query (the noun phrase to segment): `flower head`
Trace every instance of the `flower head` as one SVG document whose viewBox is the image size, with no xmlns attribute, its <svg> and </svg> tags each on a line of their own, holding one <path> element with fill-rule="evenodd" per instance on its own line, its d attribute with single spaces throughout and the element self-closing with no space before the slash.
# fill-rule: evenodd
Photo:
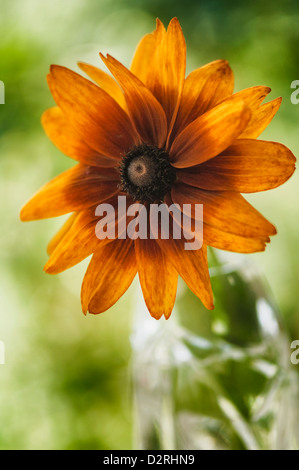
<svg viewBox="0 0 299 470">
<path fill-rule="evenodd" d="M 256 86 L 233 94 L 233 75 L 227 61 L 217 60 L 195 70 L 185 78 L 186 47 L 179 21 L 174 17 L 166 30 L 158 19 L 155 32 L 145 36 L 137 47 L 130 70 L 109 55 L 99 54 L 114 78 L 94 66 L 79 62 L 80 67 L 95 83 L 64 67 L 52 66 L 47 80 L 57 106 L 47 110 L 42 117 L 42 123 L 48 136 L 61 151 L 79 163 L 55 178 L 43 187 L 21 210 L 21 220 L 32 220 L 58 216 L 68 213 L 73 213 L 48 245 L 49 259 L 44 268 L 46 272 L 54 274 L 68 269 L 93 254 L 83 281 L 81 294 L 83 312 L 98 313 L 103 312 L 116 302 L 129 287 L 137 272 L 148 309 L 153 317 L 170 316 L 175 300 L 179 274 L 208 309 L 214 308 L 207 261 L 207 245 L 230 251 L 248 253 L 264 250 L 270 236 L 276 233 L 275 227 L 250 205 L 241 194 L 267 190 L 279 186 L 291 176 L 295 168 L 295 158 L 290 150 L 280 143 L 256 140 L 273 118 L 280 105 L 281 98 L 262 104 L 270 89 L 264 86 Z M 118 234 L 115 239 L 99 239 L 94 232 L 99 219 L 95 209 L 102 203 L 109 203 L 117 210 L 118 195 L 124 196 L 128 204 L 137 202 L 147 208 L 153 203 L 178 204 L 203 205 L 203 243 L 200 249 L 186 251 L 183 238 L 176 238 L 171 231 L 169 238 L 129 238 Z M 117 223 L 120 227 L 122 214 L 118 214 Z M 196 216 L 193 211 L 190 219 L 194 222 Z"/>
</svg>

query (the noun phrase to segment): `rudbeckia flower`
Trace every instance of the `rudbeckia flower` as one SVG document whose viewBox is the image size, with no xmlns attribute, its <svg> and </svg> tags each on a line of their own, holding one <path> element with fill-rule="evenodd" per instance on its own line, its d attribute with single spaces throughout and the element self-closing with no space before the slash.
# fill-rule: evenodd
<svg viewBox="0 0 299 470">
<path fill-rule="evenodd" d="M 179 275 L 209 310 L 214 307 L 207 260 L 207 245 L 224 250 L 243 253 L 263 251 L 270 236 L 276 233 L 275 227 L 247 202 L 241 193 L 252 193 L 272 189 L 284 183 L 294 172 L 295 158 L 290 150 L 281 143 L 256 140 L 273 118 L 281 103 L 281 98 L 262 104 L 271 89 L 265 86 L 256 86 L 233 94 L 233 74 L 226 60 L 217 60 L 195 70 L 185 78 L 186 49 L 184 37 L 178 21 L 175 17 L 170 21 L 167 31 L 159 19 L 154 32 L 143 37 L 136 50 L 130 70 L 111 56 L 100 56 L 111 75 L 91 65 L 79 62 L 79 67 L 88 75 L 91 81 L 64 67 L 52 65 L 48 77 L 49 86 L 57 106 L 47 110 L 42 117 L 42 123 L 48 136 L 61 151 L 79 163 L 50 181 L 21 210 L 21 219 L 25 221 L 60 216 L 67 213 L 72 213 L 61 229 L 49 243 L 48 250 L 50 257 L 44 268 L 50 274 L 60 273 L 92 255 L 82 286 L 82 312 L 100 313 L 112 306 L 128 289 L 137 272 L 147 307 L 153 318 L 169 317 L 174 306 Z M 203 204 L 203 246 L 196 250 L 185 250 L 183 239 L 140 238 L 134 239 L 123 237 L 99 240 L 95 234 L 95 227 L 99 219 L 96 215 L 96 207 L 105 201 L 117 208 L 118 195 L 125 196 L 129 204 L 136 201 L 146 206 L 156 201 L 168 204 Z"/>
</svg>

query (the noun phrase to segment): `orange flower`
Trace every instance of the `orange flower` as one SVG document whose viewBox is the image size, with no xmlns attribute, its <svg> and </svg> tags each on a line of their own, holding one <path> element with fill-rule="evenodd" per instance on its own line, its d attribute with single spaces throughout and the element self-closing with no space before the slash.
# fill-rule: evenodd
<svg viewBox="0 0 299 470">
<path fill-rule="evenodd" d="M 93 254 L 82 285 L 82 312 L 100 313 L 112 306 L 128 288 L 137 272 L 148 309 L 154 318 L 169 317 L 174 305 L 179 274 L 208 309 L 213 309 L 213 299 L 208 270 L 206 246 L 243 253 L 262 251 L 276 232 L 275 227 L 250 205 L 240 193 L 250 193 L 274 188 L 285 182 L 294 172 L 295 158 L 290 150 L 281 144 L 256 139 L 271 121 L 279 107 L 281 98 L 262 104 L 270 89 L 264 86 L 257 86 L 233 94 L 233 75 L 228 63 L 221 59 L 194 70 L 185 80 L 185 41 L 178 20 L 174 17 L 166 30 L 158 19 L 156 30 L 142 39 L 136 51 L 130 71 L 110 55 L 101 58 L 116 80 L 94 66 L 83 63 L 78 65 L 96 84 L 62 66 L 52 66 L 48 78 L 49 87 L 58 106 L 47 110 L 42 117 L 42 123 L 48 136 L 61 151 L 80 163 L 66 171 L 44 186 L 22 209 L 20 218 L 24 221 L 58 216 L 68 213 L 73 213 L 48 246 L 50 257 L 44 269 L 53 274 L 61 272 Z M 184 239 L 98 239 L 95 234 L 95 226 L 99 219 L 95 214 L 95 208 L 104 201 L 117 206 L 118 194 L 126 195 L 128 202 L 139 201 L 146 205 L 153 202 L 203 204 L 203 247 L 193 251 L 184 250 Z"/>
</svg>

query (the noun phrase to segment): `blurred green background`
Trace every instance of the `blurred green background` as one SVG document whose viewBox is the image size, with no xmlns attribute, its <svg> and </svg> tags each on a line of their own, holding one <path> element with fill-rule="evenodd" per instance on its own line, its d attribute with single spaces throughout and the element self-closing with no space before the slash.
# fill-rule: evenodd
<svg viewBox="0 0 299 470">
<path fill-rule="evenodd" d="M 228 59 L 235 75 L 235 91 L 255 85 L 266 85 L 272 88 L 270 99 L 283 96 L 281 109 L 261 138 L 282 142 L 298 156 L 299 105 L 290 104 L 291 82 L 299 78 L 299 13 L 296 0 L 282 1 L 221 2 L 214 0 L 158 0 L 67 0 L 63 2 L 56 0 L 0 0 L 0 79 L 5 83 L 5 105 L 0 105 L 0 185 L 1 191 L 0 338 L 5 344 L 6 364 L 0 366 L 0 449 L 131 449 L 133 432 L 130 374 L 130 336 L 134 303 L 134 286 L 110 311 L 97 316 L 82 316 L 80 304 L 80 287 L 88 260 L 58 276 L 48 276 L 41 270 L 47 259 L 46 244 L 65 218 L 23 224 L 19 220 L 19 211 L 24 202 L 45 182 L 74 163 L 58 151 L 45 136 L 40 124 L 41 113 L 54 103 L 45 80 L 51 63 L 67 66 L 77 71 L 76 61 L 81 60 L 102 66 L 97 53 L 110 53 L 128 66 L 140 37 L 154 29 L 157 15 L 166 25 L 173 16 L 179 17 L 187 43 L 187 72 L 215 59 Z M 298 240 L 299 208 L 299 177 L 297 173 L 284 186 L 269 192 L 247 197 L 277 227 L 278 233 L 264 253 L 248 255 L 265 274 L 284 319 L 291 339 L 299 339 L 299 304 L 298 300 L 299 260 Z"/>
</svg>

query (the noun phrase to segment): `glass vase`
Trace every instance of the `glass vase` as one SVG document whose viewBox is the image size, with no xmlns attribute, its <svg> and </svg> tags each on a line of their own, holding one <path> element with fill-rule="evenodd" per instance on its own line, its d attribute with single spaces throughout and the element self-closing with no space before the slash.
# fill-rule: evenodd
<svg viewBox="0 0 299 470">
<path fill-rule="evenodd" d="M 211 250 L 209 254 L 210 273 L 216 308 L 212 311 L 206 310 L 200 301 L 183 282 L 179 283 L 175 308 L 169 320 L 162 319 L 157 321 L 150 317 L 140 292 L 137 296 L 136 309 L 132 339 L 132 375 L 134 398 L 135 448 L 149 450 L 197 450 L 203 449 L 222 450 L 297 449 L 299 440 L 297 426 L 298 380 L 290 362 L 290 341 L 285 331 L 282 320 L 267 283 L 254 264 L 246 259 L 246 255 L 234 256 L 221 252 L 216 253 Z"/>
</svg>

